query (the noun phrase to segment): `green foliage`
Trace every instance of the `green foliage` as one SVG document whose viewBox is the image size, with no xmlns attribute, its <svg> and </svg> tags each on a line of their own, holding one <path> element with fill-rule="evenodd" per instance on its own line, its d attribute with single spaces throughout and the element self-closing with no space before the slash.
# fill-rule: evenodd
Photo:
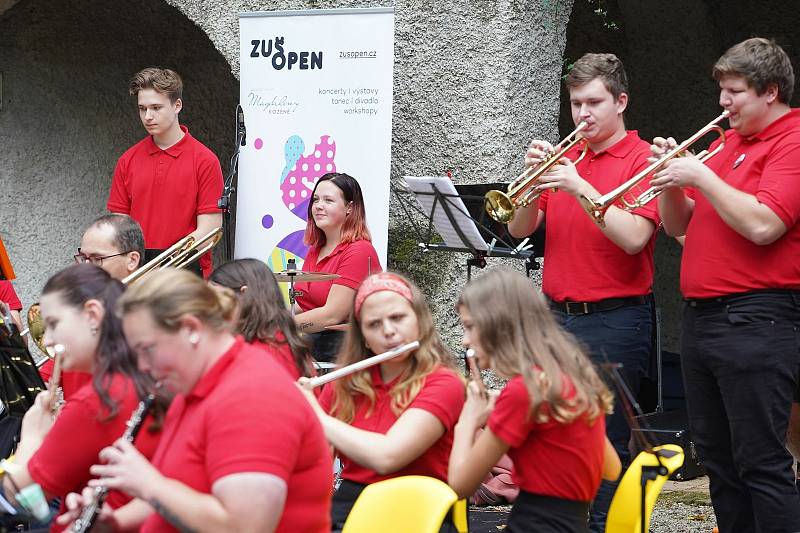
<svg viewBox="0 0 800 533">
<path fill-rule="evenodd" d="M 389 254 L 388 259 L 388 269 L 404 273 L 415 282 L 425 294 L 431 295 L 437 293 L 444 282 L 444 276 L 446 269 L 441 268 L 441 262 L 446 259 L 441 252 L 423 252 L 418 245 L 418 240 L 412 227 L 395 226 L 389 230 L 388 241 Z M 437 234 L 434 242 L 442 242 Z"/>
</svg>

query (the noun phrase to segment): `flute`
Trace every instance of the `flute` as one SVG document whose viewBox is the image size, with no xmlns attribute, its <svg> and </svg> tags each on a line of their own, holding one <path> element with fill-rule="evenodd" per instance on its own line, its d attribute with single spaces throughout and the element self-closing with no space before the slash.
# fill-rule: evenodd
<svg viewBox="0 0 800 533">
<path fill-rule="evenodd" d="M 486 397 L 487 393 L 484 381 L 476 360 L 474 349 L 470 348 L 466 351 L 466 359 L 472 379 L 477 383 L 481 397 Z"/>
<path fill-rule="evenodd" d="M 99 515 L 109 491 L 108 487 L 102 486 L 95 487 L 93 500 L 90 505 L 86 506 L 81 514 L 73 523 L 69 531 L 73 533 L 85 533 L 91 530 Z M 150 394 L 143 400 L 139 404 L 126 424 L 126 429 L 122 438 L 129 442 L 133 443 L 139 431 L 142 427 L 147 414 L 155 398 L 154 394 Z"/>
<path fill-rule="evenodd" d="M 335 380 L 382 363 L 387 361 L 412 350 L 417 349 L 420 345 L 419 341 L 415 341 L 402 345 L 381 354 L 376 355 L 341 368 L 324 375 L 313 378 L 309 381 L 312 388 L 318 387 Z"/>
<path fill-rule="evenodd" d="M 49 407 L 52 412 L 55 412 L 64 402 L 63 390 L 60 385 L 62 357 L 65 351 L 64 345 L 60 344 L 55 344 L 52 348 L 48 347 L 47 351 L 54 361 L 53 371 L 48 382 L 48 389 L 51 393 Z"/>
</svg>

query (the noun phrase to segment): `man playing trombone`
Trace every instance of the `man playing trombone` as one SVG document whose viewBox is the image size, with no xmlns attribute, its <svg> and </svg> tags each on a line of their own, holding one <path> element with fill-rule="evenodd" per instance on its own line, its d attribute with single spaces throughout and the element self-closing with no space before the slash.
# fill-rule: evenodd
<svg viewBox="0 0 800 533">
<path fill-rule="evenodd" d="M 613 206 L 607 210 L 603 227 L 597 225 L 580 204 L 580 197 L 594 198 L 615 188 L 647 165 L 648 145 L 635 132 L 625 130 L 624 115 L 628 101 L 627 79 L 621 61 L 612 54 L 586 54 L 575 63 L 566 78 L 575 125 L 586 122 L 580 133 L 587 142 L 587 152 L 576 165 L 572 162 L 578 154 L 577 146 L 550 170 L 541 175 L 536 186 L 541 196 L 526 207 L 520 207 L 507 227 L 514 237 L 527 237 L 547 218 L 542 289 L 557 317 L 567 329 L 587 345 L 594 361 L 623 362 L 623 373 L 634 393 L 638 393 L 640 380 L 646 371 L 651 351 L 654 232 L 659 224 L 656 208 L 652 203 L 629 212 Z M 628 443 L 630 431 L 619 404 L 607 422 L 608 436 L 623 461 L 629 461 Z M 590 526 L 592 532 L 602 532 L 615 484 L 604 482 L 593 505 Z M 540 165 L 553 148 L 545 141 L 533 140 L 526 155 L 526 166 Z"/>
<path fill-rule="evenodd" d="M 115 279 L 122 280 L 135 271 L 144 263 L 145 247 L 143 234 L 140 225 L 128 215 L 114 213 L 99 217 L 88 226 L 83 234 L 78 252 L 74 257 L 76 262 L 91 262 L 106 271 Z"/>
<path fill-rule="evenodd" d="M 800 503 L 792 469 L 792 457 L 784 446 L 791 404 L 798 380 L 800 309 L 800 186 L 800 111 L 789 107 L 794 85 L 793 69 L 788 55 L 773 41 L 754 37 L 732 47 L 715 63 L 712 73 L 720 88 L 719 105 L 729 113 L 730 130 L 726 132 L 724 149 L 705 165 L 693 157 L 674 158 L 652 179 L 652 185 L 664 191 L 658 199 L 666 233 L 686 237 L 681 266 L 681 290 L 686 302 L 682 330 L 682 365 L 692 436 L 711 480 L 710 491 L 720 533 L 791 532 L 800 530 Z M 656 138 L 652 150 L 658 157 L 676 143 L 671 139 Z"/>
</svg>

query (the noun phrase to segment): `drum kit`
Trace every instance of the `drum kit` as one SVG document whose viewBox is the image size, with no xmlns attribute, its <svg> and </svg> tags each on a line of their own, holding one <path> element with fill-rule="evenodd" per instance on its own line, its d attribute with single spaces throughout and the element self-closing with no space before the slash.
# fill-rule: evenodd
<svg viewBox="0 0 800 533">
<path fill-rule="evenodd" d="M 303 295 L 302 291 L 294 289 L 295 283 L 306 282 L 315 282 L 328 281 L 341 277 L 337 274 L 333 274 L 320 272 L 309 272 L 296 269 L 296 262 L 294 258 L 287 261 L 287 269 L 274 273 L 275 278 L 277 282 L 289 282 L 288 294 L 290 307 L 294 314 L 296 297 Z"/>
<path fill-rule="evenodd" d="M 288 296 L 291 312 L 295 313 L 295 307 L 296 297 L 304 294 L 300 291 L 295 289 L 295 284 L 303 282 L 317 282 L 328 281 L 341 277 L 337 274 L 319 272 L 313 272 L 298 270 L 294 259 L 289 259 L 285 270 L 273 273 L 277 282 L 281 282 L 288 283 Z M 320 375 L 331 371 L 337 367 L 334 362 L 314 361 L 315 368 Z M 348 328 L 348 324 L 338 324 L 325 327 L 325 330 L 338 331 L 346 331 Z"/>
</svg>

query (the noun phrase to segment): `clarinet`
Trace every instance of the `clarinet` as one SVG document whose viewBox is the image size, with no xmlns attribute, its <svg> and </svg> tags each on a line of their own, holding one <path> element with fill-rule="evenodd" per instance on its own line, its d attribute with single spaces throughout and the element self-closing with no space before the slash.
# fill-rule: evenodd
<svg viewBox="0 0 800 533">
<path fill-rule="evenodd" d="M 93 503 L 84 508 L 79 518 L 74 521 L 70 531 L 73 533 L 86 533 L 90 531 L 98 517 L 109 491 L 108 487 L 102 486 L 95 487 Z M 147 414 L 155 398 L 152 393 L 142 400 L 126 424 L 126 429 L 122 437 L 129 442 L 133 443 L 138 433 L 142 427 Z"/>
</svg>

